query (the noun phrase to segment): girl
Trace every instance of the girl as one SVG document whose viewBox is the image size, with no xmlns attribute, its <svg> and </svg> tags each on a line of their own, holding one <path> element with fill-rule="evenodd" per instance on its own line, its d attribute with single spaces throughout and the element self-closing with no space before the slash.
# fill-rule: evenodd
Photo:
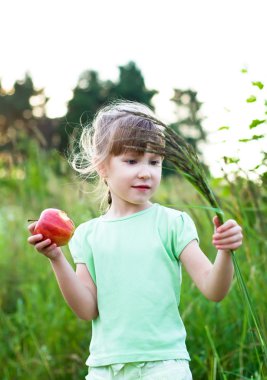
<svg viewBox="0 0 267 380">
<path fill-rule="evenodd" d="M 90 367 L 86 380 L 98 379 L 133 380 L 141 379 L 154 380 L 183 380 L 192 379 L 189 364 L 190 358 L 185 344 L 186 332 L 178 310 L 181 282 L 181 264 L 185 268 L 198 288 L 208 299 L 217 302 L 223 299 L 228 292 L 233 276 L 233 268 L 230 250 L 235 250 L 242 245 L 242 229 L 234 220 L 229 220 L 220 226 L 217 216 L 212 219 L 215 227 L 212 243 L 219 250 L 213 265 L 200 248 L 198 234 L 193 221 L 187 213 L 152 203 L 151 198 L 159 186 L 161 179 L 163 156 L 142 150 L 148 146 L 142 137 L 145 130 L 151 141 L 163 146 L 165 142 L 160 140 L 157 125 L 135 112 L 153 116 L 152 111 L 145 106 L 135 102 L 118 101 L 102 108 L 95 117 L 91 126 L 83 130 L 80 140 L 80 154 L 72 156 L 71 165 L 80 173 L 87 176 L 97 173 L 99 180 L 98 192 L 103 188 L 101 207 L 106 200 L 109 206 L 102 215 L 82 224 L 77 228 L 69 246 L 76 268 L 76 274 L 65 258 L 60 248 L 41 235 L 33 235 L 27 239 L 41 253 L 49 258 L 64 298 L 78 317 L 92 322 L 92 337 L 90 347 L 90 355 L 86 363 Z M 32 234 L 35 222 L 28 227 Z"/>
</svg>

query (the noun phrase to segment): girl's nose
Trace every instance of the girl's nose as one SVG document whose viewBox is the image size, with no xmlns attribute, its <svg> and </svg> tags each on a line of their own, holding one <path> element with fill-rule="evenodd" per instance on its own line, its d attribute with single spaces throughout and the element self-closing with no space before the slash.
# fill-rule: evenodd
<svg viewBox="0 0 267 380">
<path fill-rule="evenodd" d="M 138 178 L 150 178 L 151 176 L 150 172 L 148 172 L 150 171 L 146 169 L 148 168 L 142 168 L 142 170 L 140 170 L 138 174 Z"/>
</svg>

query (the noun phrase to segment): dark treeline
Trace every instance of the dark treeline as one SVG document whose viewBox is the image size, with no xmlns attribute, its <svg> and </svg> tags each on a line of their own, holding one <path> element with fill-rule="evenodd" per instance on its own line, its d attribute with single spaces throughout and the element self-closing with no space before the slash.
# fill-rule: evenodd
<svg viewBox="0 0 267 380">
<path fill-rule="evenodd" d="M 73 96 L 68 102 L 66 115 L 60 118 L 51 119 L 46 114 L 46 104 L 49 99 L 45 96 L 45 89 L 36 89 L 31 76 L 27 73 L 23 80 L 17 80 L 14 84 L 12 90 L 5 90 L 0 83 L 0 157 L 2 162 L 11 159 L 13 163 L 23 160 L 27 157 L 27 147 L 30 139 L 34 139 L 42 149 L 54 148 L 61 152 L 65 152 L 69 145 L 70 137 L 75 129 L 91 121 L 96 111 L 105 103 L 113 99 L 124 99 L 137 101 L 145 104 L 154 109 L 153 97 L 159 92 L 155 89 L 147 89 L 145 81 L 141 72 L 134 62 L 130 62 L 124 66 L 119 66 L 119 76 L 116 82 L 109 80 L 101 80 L 97 71 L 88 70 L 82 73 L 79 78 L 76 86 L 73 90 Z M 177 121 L 171 125 L 177 131 L 189 142 L 193 145 L 198 152 L 198 142 L 206 140 L 206 134 L 202 127 L 202 119 L 200 115 L 201 103 L 197 97 L 197 92 L 190 90 L 173 89 L 173 96 L 170 100 L 177 106 Z"/>
</svg>

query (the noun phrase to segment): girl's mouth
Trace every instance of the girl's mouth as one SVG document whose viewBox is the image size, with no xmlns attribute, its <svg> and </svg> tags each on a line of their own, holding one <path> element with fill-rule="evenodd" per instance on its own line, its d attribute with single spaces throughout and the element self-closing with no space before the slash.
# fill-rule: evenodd
<svg viewBox="0 0 267 380">
<path fill-rule="evenodd" d="M 148 188 L 149 190 L 150 186 L 146 185 L 135 185 L 137 186 L 133 186 L 131 187 L 138 188 Z"/>
<path fill-rule="evenodd" d="M 143 185 L 145 186 L 133 186 L 133 188 L 143 191 L 149 190 L 150 188 L 151 187 L 147 186 Z"/>
</svg>

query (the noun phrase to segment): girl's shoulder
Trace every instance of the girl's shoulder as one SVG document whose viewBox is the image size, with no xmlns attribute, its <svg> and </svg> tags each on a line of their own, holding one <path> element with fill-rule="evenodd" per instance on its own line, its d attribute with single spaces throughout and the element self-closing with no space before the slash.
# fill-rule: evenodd
<svg viewBox="0 0 267 380">
<path fill-rule="evenodd" d="M 173 225 L 175 231 L 178 228 L 195 228 L 195 224 L 193 220 L 189 214 L 187 212 L 176 209 L 169 207 L 160 205 L 159 210 L 158 220 L 161 228 L 168 228 Z"/>
<path fill-rule="evenodd" d="M 99 218 L 97 217 L 98 218 L 94 218 L 87 221 L 83 222 L 76 227 L 75 232 L 80 234 L 89 231 L 93 229 L 96 223 Z"/>
<path fill-rule="evenodd" d="M 195 239 L 199 241 L 197 230 L 194 222 L 190 215 L 187 212 L 168 207 L 162 206 L 161 208 L 161 212 L 158 219 L 159 223 L 159 227 L 158 230 L 165 247 L 170 250 L 174 254 L 177 259 L 182 250 L 188 242 Z"/>
<path fill-rule="evenodd" d="M 183 211 L 169 207 L 161 205 L 160 206 L 159 208 L 161 216 L 165 217 L 169 219 L 176 219 L 176 218 L 181 216 L 185 213 Z"/>
</svg>

